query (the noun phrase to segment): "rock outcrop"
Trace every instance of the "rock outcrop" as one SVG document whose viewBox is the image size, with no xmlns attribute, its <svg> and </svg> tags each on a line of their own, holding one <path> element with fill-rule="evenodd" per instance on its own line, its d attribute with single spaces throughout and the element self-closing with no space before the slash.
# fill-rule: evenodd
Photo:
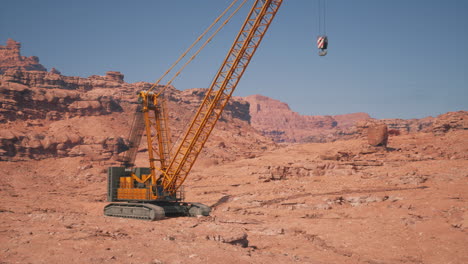
<svg viewBox="0 0 468 264">
<path fill-rule="evenodd" d="M 271 138 L 276 142 L 317 142 L 328 141 L 326 137 L 336 138 L 335 134 L 339 131 L 352 127 L 357 121 L 369 119 L 369 115 L 364 113 L 358 113 L 334 116 L 310 116 L 302 115 L 292 111 L 286 103 L 260 95 L 253 95 L 245 98 L 246 101 L 250 103 L 250 113 L 252 126 L 260 131 L 265 135 Z"/>
<path fill-rule="evenodd" d="M 124 75 L 121 73 L 117 71 L 108 71 L 105 76 L 106 80 L 113 82 L 122 83 L 124 82 Z"/>
<path fill-rule="evenodd" d="M 244 100 L 240 97 L 232 97 L 226 106 L 223 113 L 222 112 L 221 121 L 231 120 L 229 119 L 233 118 L 237 119 L 251 123 L 251 116 L 249 113 L 249 103 Z M 196 108 L 200 105 L 207 91 L 207 88 L 193 88 L 176 93 L 172 92 L 166 95 L 169 99 L 179 103 L 188 104 Z M 176 89 L 172 89 L 173 92 Z"/>
<path fill-rule="evenodd" d="M 37 132 L 31 131 L 26 133 L 18 131 L 14 131 L 3 129 L 0 132 L 0 161 L 5 160 L 18 161 L 16 160 L 41 159 L 55 157 L 72 157 L 81 156 L 93 161 L 107 160 L 125 149 L 125 140 L 120 137 L 85 137 L 81 135 L 73 129 L 68 131 L 62 131 L 58 133 L 53 133 L 49 130 L 42 132 Z"/>
<path fill-rule="evenodd" d="M 45 67 L 39 63 L 39 58 L 35 56 L 27 57 L 20 55 L 21 43 L 17 42 L 12 39 L 8 39 L 5 47 L 0 45 L 0 75 L 6 71 L 11 69 L 18 70 L 23 70 L 46 71 Z"/>
<path fill-rule="evenodd" d="M 106 73 L 106 76 L 93 75 L 87 78 L 64 76 L 60 74 L 60 72 L 54 69 L 49 72 L 43 71 L 27 71 L 19 69 L 8 69 L 0 78 L 1 82 L 17 83 L 36 88 L 57 89 L 88 91 L 97 88 L 124 88 L 123 74 L 112 71 Z"/>
<path fill-rule="evenodd" d="M 432 132 L 436 134 L 441 134 L 452 130 L 467 129 L 467 111 L 452 112 L 440 116 L 436 118 L 432 117 L 428 117 L 420 119 L 374 119 L 365 113 L 358 113 L 330 116 L 305 116 L 292 111 L 286 103 L 263 96 L 259 95 L 254 95 L 244 98 L 250 105 L 249 113 L 251 125 L 258 130 L 264 135 L 272 139 L 276 142 L 314 142 L 319 143 L 358 138 L 368 138 L 368 131 L 379 124 L 384 124 L 387 128 L 387 133 L 391 135 L 403 135 L 411 133 L 426 132 Z M 378 144 L 385 145 L 383 141 L 377 140 L 373 131 L 371 142 L 380 141 L 377 143 L 369 143 L 372 145 Z"/>
<path fill-rule="evenodd" d="M 32 88 L 29 86 L 15 82 L 5 81 L 0 82 L 0 92 L 2 96 L 0 103 L 0 123 L 4 123 L 8 121 L 41 119 L 54 120 L 70 118 L 76 116 L 81 116 L 104 115 L 109 113 L 123 111 L 119 103 L 113 96 L 83 93 L 76 91 L 66 89 L 52 88 Z"/>
<path fill-rule="evenodd" d="M 389 130 L 397 130 L 402 134 L 414 133 L 421 132 L 429 132 L 432 126 L 434 119 L 433 117 L 425 117 L 427 118 L 417 119 L 407 119 L 409 120 L 401 119 L 382 119 L 378 121 L 385 123 L 388 127 Z"/>
<path fill-rule="evenodd" d="M 450 112 L 434 117 L 427 117 L 420 119 L 411 119 L 407 120 L 401 119 L 383 119 L 379 120 L 373 119 L 365 120 L 357 122 L 347 133 L 355 137 L 367 137 L 368 135 L 369 128 L 374 126 L 379 123 L 384 124 L 388 127 L 388 134 L 392 135 L 402 135 L 421 132 L 428 133 L 433 133 L 436 135 L 442 135 L 450 131 L 463 130 L 468 130 L 468 111 L 458 111 L 456 112 Z"/>
<path fill-rule="evenodd" d="M 459 111 L 457 112 L 450 112 L 440 115 L 435 121 L 432 125 L 431 129 L 434 134 L 439 135 L 443 134 L 449 131 L 458 130 L 468 130 L 468 111 Z"/>
<path fill-rule="evenodd" d="M 0 125 L 0 129 L 4 129 L 0 136 L 0 160 L 8 160 L 41 159 L 53 157 L 68 157 L 81 156 L 95 160 L 107 160 L 115 158 L 125 147 L 125 136 L 129 131 L 136 103 L 136 91 L 149 88 L 152 84 L 143 82 L 132 84 L 124 83 L 122 74 L 118 72 L 109 72 L 104 76 L 93 75 L 88 78 L 62 76 L 56 71 L 52 72 L 9 70 L 0 77 Z M 273 143 L 262 136 L 250 126 L 249 104 L 243 100 L 234 98 L 228 104 L 219 122 L 217 135 L 212 136 L 214 140 L 207 143 L 207 147 L 217 150 L 206 151 L 201 155 L 214 160 L 232 160 L 237 158 L 235 151 L 240 148 L 254 155 Z M 184 132 L 194 113 L 202 101 L 207 89 L 191 89 L 181 92 L 171 86 L 165 89 L 165 97 L 168 103 L 169 114 L 174 143 L 178 135 Z M 109 127 L 108 134 L 90 129 L 94 125 Z M 91 117 L 110 116 L 97 121 L 102 124 L 82 121 Z M 129 120 L 125 123 L 111 120 Z M 79 140 L 69 140 L 68 137 L 79 138 Z M 64 135 L 56 137 L 62 130 Z M 52 129 L 52 127 L 61 127 L 61 129 Z M 163 89 L 162 85 L 155 89 Z M 252 147 L 251 142 L 257 142 Z"/>
<path fill-rule="evenodd" d="M 334 120 L 336 120 L 338 128 L 344 130 L 351 128 L 356 124 L 356 122 L 363 120 L 367 120 L 371 118 L 367 113 L 360 112 L 358 113 L 353 113 L 349 114 L 337 115 L 332 116 Z"/>
<path fill-rule="evenodd" d="M 3 71 L 0 75 L 0 160 L 17 161 L 21 160 L 72 157 L 101 161 L 118 159 L 118 154 L 126 149 L 126 136 L 129 130 L 137 102 L 135 92 L 152 87 L 151 83 L 141 82 L 130 84 L 125 82 L 123 73 L 115 71 L 108 71 L 105 76 L 93 75 L 87 78 L 62 75 L 57 69 L 53 68 L 48 72 L 43 67 L 33 64 L 37 59 L 28 59 L 20 56 L 20 44 L 9 39 L 7 46 L 0 51 L 0 67 Z M 236 159 L 238 149 L 242 149 L 252 157 L 274 143 L 262 136 L 250 126 L 249 104 L 242 99 L 233 98 L 228 104 L 211 139 L 206 145 L 208 150 L 203 151 L 202 156 L 210 160 L 207 164 Z M 165 88 L 164 96 L 167 100 L 172 135 L 175 143 L 180 134 L 184 132 L 194 113 L 203 99 L 207 89 L 191 89 L 181 92 L 170 86 Z M 142 143 L 140 152 L 145 152 L 146 147 Z M 156 91 L 161 89 L 165 86 L 157 86 Z"/>
</svg>

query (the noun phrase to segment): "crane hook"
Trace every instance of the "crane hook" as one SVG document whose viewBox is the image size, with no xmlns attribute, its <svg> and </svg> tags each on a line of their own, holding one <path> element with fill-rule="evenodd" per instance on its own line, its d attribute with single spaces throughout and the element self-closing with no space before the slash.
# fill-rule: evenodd
<svg viewBox="0 0 468 264">
<path fill-rule="evenodd" d="M 319 56 L 325 56 L 327 54 L 328 42 L 328 37 L 326 35 L 322 35 L 317 38 L 317 46 L 319 50 Z"/>
</svg>

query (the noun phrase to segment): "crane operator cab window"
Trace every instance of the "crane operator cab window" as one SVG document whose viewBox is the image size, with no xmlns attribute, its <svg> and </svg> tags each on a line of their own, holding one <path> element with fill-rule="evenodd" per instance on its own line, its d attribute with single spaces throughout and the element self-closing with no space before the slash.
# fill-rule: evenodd
<svg viewBox="0 0 468 264">
<path fill-rule="evenodd" d="M 325 56 L 327 54 L 328 42 L 328 37 L 326 35 L 322 35 L 317 38 L 317 46 L 319 50 L 319 56 Z"/>
</svg>

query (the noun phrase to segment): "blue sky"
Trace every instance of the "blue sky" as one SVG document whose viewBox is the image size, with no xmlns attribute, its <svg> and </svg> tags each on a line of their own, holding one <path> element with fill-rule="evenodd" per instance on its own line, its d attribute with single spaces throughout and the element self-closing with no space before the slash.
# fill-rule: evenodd
<svg viewBox="0 0 468 264">
<path fill-rule="evenodd" d="M 418 118 L 438 115 L 449 111 L 468 110 L 468 0 L 434 0 L 327 0 L 327 34 L 329 38 L 329 54 L 323 58 L 317 55 L 315 40 L 318 34 L 318 0 L 284 0 L 279 12 L 235 92 L 236 96 L 260 94 L 288 103 L 293 111 L 309 115 L 331 115 L 365 111 L 375 118 Z M 0 12 L 0 45 L 4 45 L 8 37 L 22 42 L 22 54 L 26 56 L 38 56 L 42 64 L 49 69 L 56 66 L 64 75 L 75 76 L 103 75 L 110 70 L 122 71 L 127 82 L 147 81 L 151 82 L 157 79 L 232 0 L 141 0 L 137 1 L 109 0 L 92 1 L 36 0 L 2 0 Z M 173 84 L 179 89 L 208 87 L 233 40 L 252 2 L 251 0 Z"/>
</svg>

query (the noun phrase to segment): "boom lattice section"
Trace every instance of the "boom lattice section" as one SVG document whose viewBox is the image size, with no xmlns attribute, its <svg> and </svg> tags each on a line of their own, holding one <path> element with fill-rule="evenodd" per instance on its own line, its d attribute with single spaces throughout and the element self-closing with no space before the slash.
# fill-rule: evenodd
<svg viewBox="0 0 468 264">
<path fill-rule="evenodd" d="M 174 193 L 182 185 L 204 145 L 243 74 L 281 4 L 283 0 L 256 0 L 245 21 L 230 50 L 206 94 L 202 103 L 192 121 L 189 128 L 175 153 L 171 162 L 164 176 L 163 184 L 165 189 Z"/>
<path fill-rule="evenodd" d="M 156 118 L 155 124 L 157 133 L 157 137 L 159 149 L 158 148 L 160 158 L 161 170 L 166 170 L 170 159 L 170 151 L 171 143 L 170 132 L 168 124 L 168 117 L 167 113 L 166 100 L 163 96 L 159 96 L 156 106 L 155 114 Z"/>
</svg>

